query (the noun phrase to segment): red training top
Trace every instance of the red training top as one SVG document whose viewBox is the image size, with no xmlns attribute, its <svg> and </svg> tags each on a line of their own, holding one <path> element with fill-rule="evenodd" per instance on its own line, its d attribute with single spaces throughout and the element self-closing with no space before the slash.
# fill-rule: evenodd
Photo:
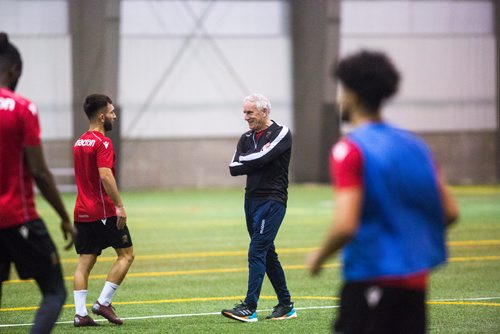
<svg viewBox="0 0 500 334">
<path fill-rule="evenodd" d="M 363 160 L 361 150 L 351 141 L 347 138 L 343 138 L 334 146 L 330 155 L 330 174 L 336 188 L 339 189 L 356 186 L 363 187 Z M 425 271 L 402 277 L 385 277 L 373 280 L 371 283 L 378 284 L 383 286 L 398 287 L 415 290 L 425 290 L 427 285 L 428 277 L 428 272 Z"/>
<path fill-rule="evenodd" d="M 109 217 L 116 216 L 116 209 L 111 199 L 106 193 L 100 178 L 98 168 L 102 167 L 111 168 L 114 175 L 115 157 L 114 150 L 111 140 L 101 133 L 97 131 L 86 131 L 75 143 L 73 149 L 75 175 L 78 190 L 74 212 L 74 220 L 77 222 L 91 222 L 105 219 Z"/>
<path fill-rule="evenodd" d="M 24 159 L 24 147 L 41 145 L 39 121 L 36 106 L 29 100 L 4 87 L 0 89 L 0 229 L 16 226 L 35 219 L 39 218 L 35 208 L 33 189 L 33 178 Z"/>
</svg>

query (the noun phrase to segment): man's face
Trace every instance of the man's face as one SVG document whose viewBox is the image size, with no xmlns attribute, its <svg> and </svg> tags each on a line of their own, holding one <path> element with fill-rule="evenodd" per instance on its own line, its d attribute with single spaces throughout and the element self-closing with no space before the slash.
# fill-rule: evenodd
<svg viewBox="0 0 500 334">
<path fill-rule="evenodd" d="M 353 95 L 354 93 L 350 90 L 346 88 L 341 84 L 340 87 L 338 98 L 338 104 L 341 115 L 341 121 L 349 123 L 351 121 L 353 109 L 355 101 L 355 96 Z"/>
<path fill-rule="evenodd" d="M 268 119 L 269 114 L 267 110 L 259 110 L 254 103 L 250 102 L 246 102 L 243 107 L 244 119 L 248 124 L 250 130 L 257 131 L 262 130 L 265 126 Z"/>
<path fill-rule="evenodd" d="M 16 88 L 20 77 L 22 72 L 22 64 L 16 64 L 11 66 L 11 67 L 8 71 L 8 81 L 7 85 L 10 90 L 15 91 Z"/>
<path fill-rule="evenodd" d="M 112 104 L 108 104 L 105 111 L 102 115 L 104 122 L 104 130 L 107 131 L 111 131 L 113 126 L 113 124 L 117 116 L 116 115 L 114 110 L 114 106 Z"/>
</svg>

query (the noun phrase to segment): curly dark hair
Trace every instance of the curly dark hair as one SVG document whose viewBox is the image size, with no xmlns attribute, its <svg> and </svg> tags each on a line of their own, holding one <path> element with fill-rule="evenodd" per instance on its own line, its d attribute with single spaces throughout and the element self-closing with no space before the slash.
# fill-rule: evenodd
<svg viewBox="0 0 500 334">
<path fill-rule="evenodd" d="M 356 93 L 363 104 L 372 112 L 377 112 L 380 108 L 383 101 L 392 96 L 397 92 L 400 79 L 400 74 L 391 61 L 384 53 L 364 50 L 342 59 L 334 71 L 333 75 L 339 78 L 343 85 Z"/>
</svg>

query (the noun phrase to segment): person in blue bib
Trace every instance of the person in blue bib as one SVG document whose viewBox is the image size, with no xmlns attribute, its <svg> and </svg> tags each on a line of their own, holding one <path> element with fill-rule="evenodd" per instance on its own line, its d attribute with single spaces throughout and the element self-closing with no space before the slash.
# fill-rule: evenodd
<svg viewBox="0 0 500 334">
<path fill-rule="evenodd" d="M 341 60 L 334 73 L 340 82 L 341 92 L 339 101 L 343 120 L 349 122 L 354 129 L 333 146 L 330 155 L 330 172 L 335 185 L 336 199 L 335 219 L 327 234 L 322 247 L 308 258 L 308 265 L 312 274 L 317 275 L 326 259 L 342 248 L 343 275 L 344 283 L 341 289 L 341 299 L 339 312 L 334 324 L 334 332 L 339 333 L 426 333 L 426 314 L 425 301 L 430 271 L 447 261 L 446 239 L 446 228 L 458 219 L 459 212 L 456 203 L 448 189 L 427 145 L 414 134 L 384 122 L 381 113 L 383 103 L 397 92 L 400 76 L 392 61 L 383 53 L 368 51 L 360 51 Z"/>
</svg>

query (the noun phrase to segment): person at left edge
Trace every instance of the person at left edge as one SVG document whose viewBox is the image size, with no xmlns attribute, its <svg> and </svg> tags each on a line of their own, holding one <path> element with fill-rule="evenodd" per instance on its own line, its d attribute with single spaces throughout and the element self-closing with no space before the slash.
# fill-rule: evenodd
<svg viewBox="0 0 500 334">
<path fill-rule="evenodd" d="M 104 135 L 106 131 L 110 131 L 116 116 L 112 102 L 108 96 L 101 94 L 93 94 L 86 97 L 83 108 L 89 120 L 89 130 L 76 141 L 73 147 L 75 174 L 78 191 L 74 212 L 75 226 L 78 232 L 75 242 L 76 252 L 80 255 L 74 278 L 74 290 L 75 310 L 74 327 L 96 326 L 97 324 L 88 314 L 86 302 L 89 274 L 102 250 L 108 247 L 113 247 L 117 255 L 117 259 L 108 273 L 105 284 L 99 297 L 92 307 L 92 313 L 102 316 L 112 323 L 119 325 L 123 324 L 122 319 L 118 318 L 111 303 L 112 297 L 125 277 L 134 259 L 132 242 L 127 225 L 127 217 L 114 175 L 115 157 L 112 141 Z"/>
<path fill-rule="evenodd" d="M 31 333 L 49 333 L 57 319 L 67 296 L 58 254 L 44 223 L 36 211 L 33 187 L 34 180 L 43 197 L 47 200 L 57 213 L 61 220 L 61 227 L 65 239 L 71 239 L 65 249 L 72 247 L 74 234 L 68 215 L 54 182 L 53 177 L 45 162 L 40 135 L 40 131 L 37 108 L 32 102 L 16 93 L 15 90 L 22 71 L 22 61 L 20 53 L 14 45 L 10 43 L 6 33 L 0 32 L 0 39 L 0 302 L 2 282 L 9 279 L 10 263 L 14 262 L 20 279 L 34 278 L 42 294 L 40 306 L 36 313 Z"/>
</svg>

